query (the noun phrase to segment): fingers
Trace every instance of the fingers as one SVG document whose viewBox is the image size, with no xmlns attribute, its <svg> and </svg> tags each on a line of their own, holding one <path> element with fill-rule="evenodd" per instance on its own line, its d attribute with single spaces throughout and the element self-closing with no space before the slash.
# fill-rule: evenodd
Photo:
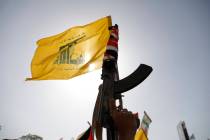
<svg viewBox="0 0 210 140">
<path fill-rule="evenodd" d="M 115 102 L 115 100 L 114 99 L 110 99 L 109 102 L 109 107 L 111 115 L 113 115 L 113 114 L 117 109 Z"/>
<path fill-rule="evenodd" d="M 138 111 L 137 113 L 133 113 L 133 115 L 136 116 L 134 117 L 138 119 L 139 118 L 138 115 Z"/>
<path fill-rule="evenodd" d="M 110 99 L 109 102 L 110 115 L 113 117 L 119 118 L 120 117 L 124 117 L 122 116 L 129 118 L 131 118 L 132 120 L 132 118 L 136 120 L 139 119 L 138 114 L 139 113 L 134 113 L 130 111 L 129 112 L 126 108 L 120 109 L 117 107 L 114 99 Z"/>
<path fill-rule="evenodd" d="M 120 111 L 124 112 L 128 112 L 129 111 L 125 108 Z"/>
</svg>

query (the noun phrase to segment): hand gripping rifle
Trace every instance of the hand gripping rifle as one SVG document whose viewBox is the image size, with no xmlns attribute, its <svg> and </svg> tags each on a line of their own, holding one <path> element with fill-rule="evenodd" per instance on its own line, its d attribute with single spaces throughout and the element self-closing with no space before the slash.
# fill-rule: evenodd
<svg viewBox="0 0 210 140">
<path fill-rule="evenodd" d="M 152 67 L 142 64 L 131 74 L 123 79 L 119 80 L 119 76 L 117 63 L 117 59 L 118 55 L 116 49 L 108 49 L 108 46 L 104 57 L 104 59 L 102 69 L 102 77 L 103 82 L 99 87 L 99 92 L 96 101 L 92 119 L 93 131 L 95 132 L 97 140 L 102 140 L 102 127 L 106 128 L 107 132 L 107 140 L 118 140 L 118 135 L 117 131 L 114 126 L 113 120 L 110 114 L 110 110 L 109 105 L 110 99 L 119 100 L 119 109 L 123 108 L 122 96 L 123 97 L 122 93 L 127 91 L 133 88 L 142 82 L 149 76 L 152 71 Z M 113 32 L 117 31 L 117 36 L 118 36 L 118 27 L 115 23 L 115 26 L 110 27 L 111 32 L 111 35 L 109 40 L 108 45 L 111 44 L 113 47 L 113 43 L 111 43 L 114 40 L 116 40 L 116 34 L 112 34 Z M 117 41 L 118 41 L 118 37 L 117 37 Z"/>
</svg>

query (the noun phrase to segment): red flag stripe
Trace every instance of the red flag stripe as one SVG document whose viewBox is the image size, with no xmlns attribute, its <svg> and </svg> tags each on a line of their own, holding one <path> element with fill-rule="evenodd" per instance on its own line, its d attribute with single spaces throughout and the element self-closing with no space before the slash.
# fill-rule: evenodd
<svg viewBox="0 0 210 140">
<path fill-rule="evenodd" d="M 110 38 L 107 44 L 108 45 L 114 46 L 118 47 L 118 41 L 112 40 Z"/>
</svg>

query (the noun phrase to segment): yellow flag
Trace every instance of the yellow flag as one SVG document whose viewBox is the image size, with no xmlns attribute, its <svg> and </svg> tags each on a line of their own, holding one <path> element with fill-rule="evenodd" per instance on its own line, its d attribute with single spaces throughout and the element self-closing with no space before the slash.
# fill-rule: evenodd
<svg viewBox="0 0 210 140">
<path fill-rule="evenodd" d="M 148 139 L 146 135 L 142 129 L 141 128 L 137 130 L 134 140 L 148 140 Z"/>
<path fill-rule="evenodd" d="M 110 35 L 110 31 L 108 29 L 110 25 L 112 27 L 111 18 L 112 17 L 108 16 L 91 23 L 84 26 L 78 26 L 71 28 L 67 30 L 62 33 L 49 37 L 38 40 L 37 43 L 38 47 L 32 60 L 31 66 L 31 70 L 32 78 L 27 78 L 27 80 L 38 80 L 61 79 L 68 79 L 88 72 L 96 69 L 101 68 L 106 47 Z"/>
</svg>

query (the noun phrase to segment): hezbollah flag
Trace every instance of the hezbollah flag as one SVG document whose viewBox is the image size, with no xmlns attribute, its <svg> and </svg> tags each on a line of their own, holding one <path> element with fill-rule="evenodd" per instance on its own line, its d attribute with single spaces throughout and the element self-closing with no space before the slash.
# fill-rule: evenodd
<svg viewBox="0 0 210 140">
<path fill-rule="evenodd" d="M 31 63 L 31 70 L 32 78 L 28 78 L 25 80 L 40 80 L 61 79 L 68 79 L 88 72 L 96 69 L 101 68 L 104 54 L 106 49 L 106 46 L 110 36 L 109 26 L 112 26 L 111 20 L 111 16 L 108 16 L 86 25 L 82 26 L 77 26 L 69 29 L 59 34 L 41 39 L 37 41 L 37 48 Z"/>
</svg>

